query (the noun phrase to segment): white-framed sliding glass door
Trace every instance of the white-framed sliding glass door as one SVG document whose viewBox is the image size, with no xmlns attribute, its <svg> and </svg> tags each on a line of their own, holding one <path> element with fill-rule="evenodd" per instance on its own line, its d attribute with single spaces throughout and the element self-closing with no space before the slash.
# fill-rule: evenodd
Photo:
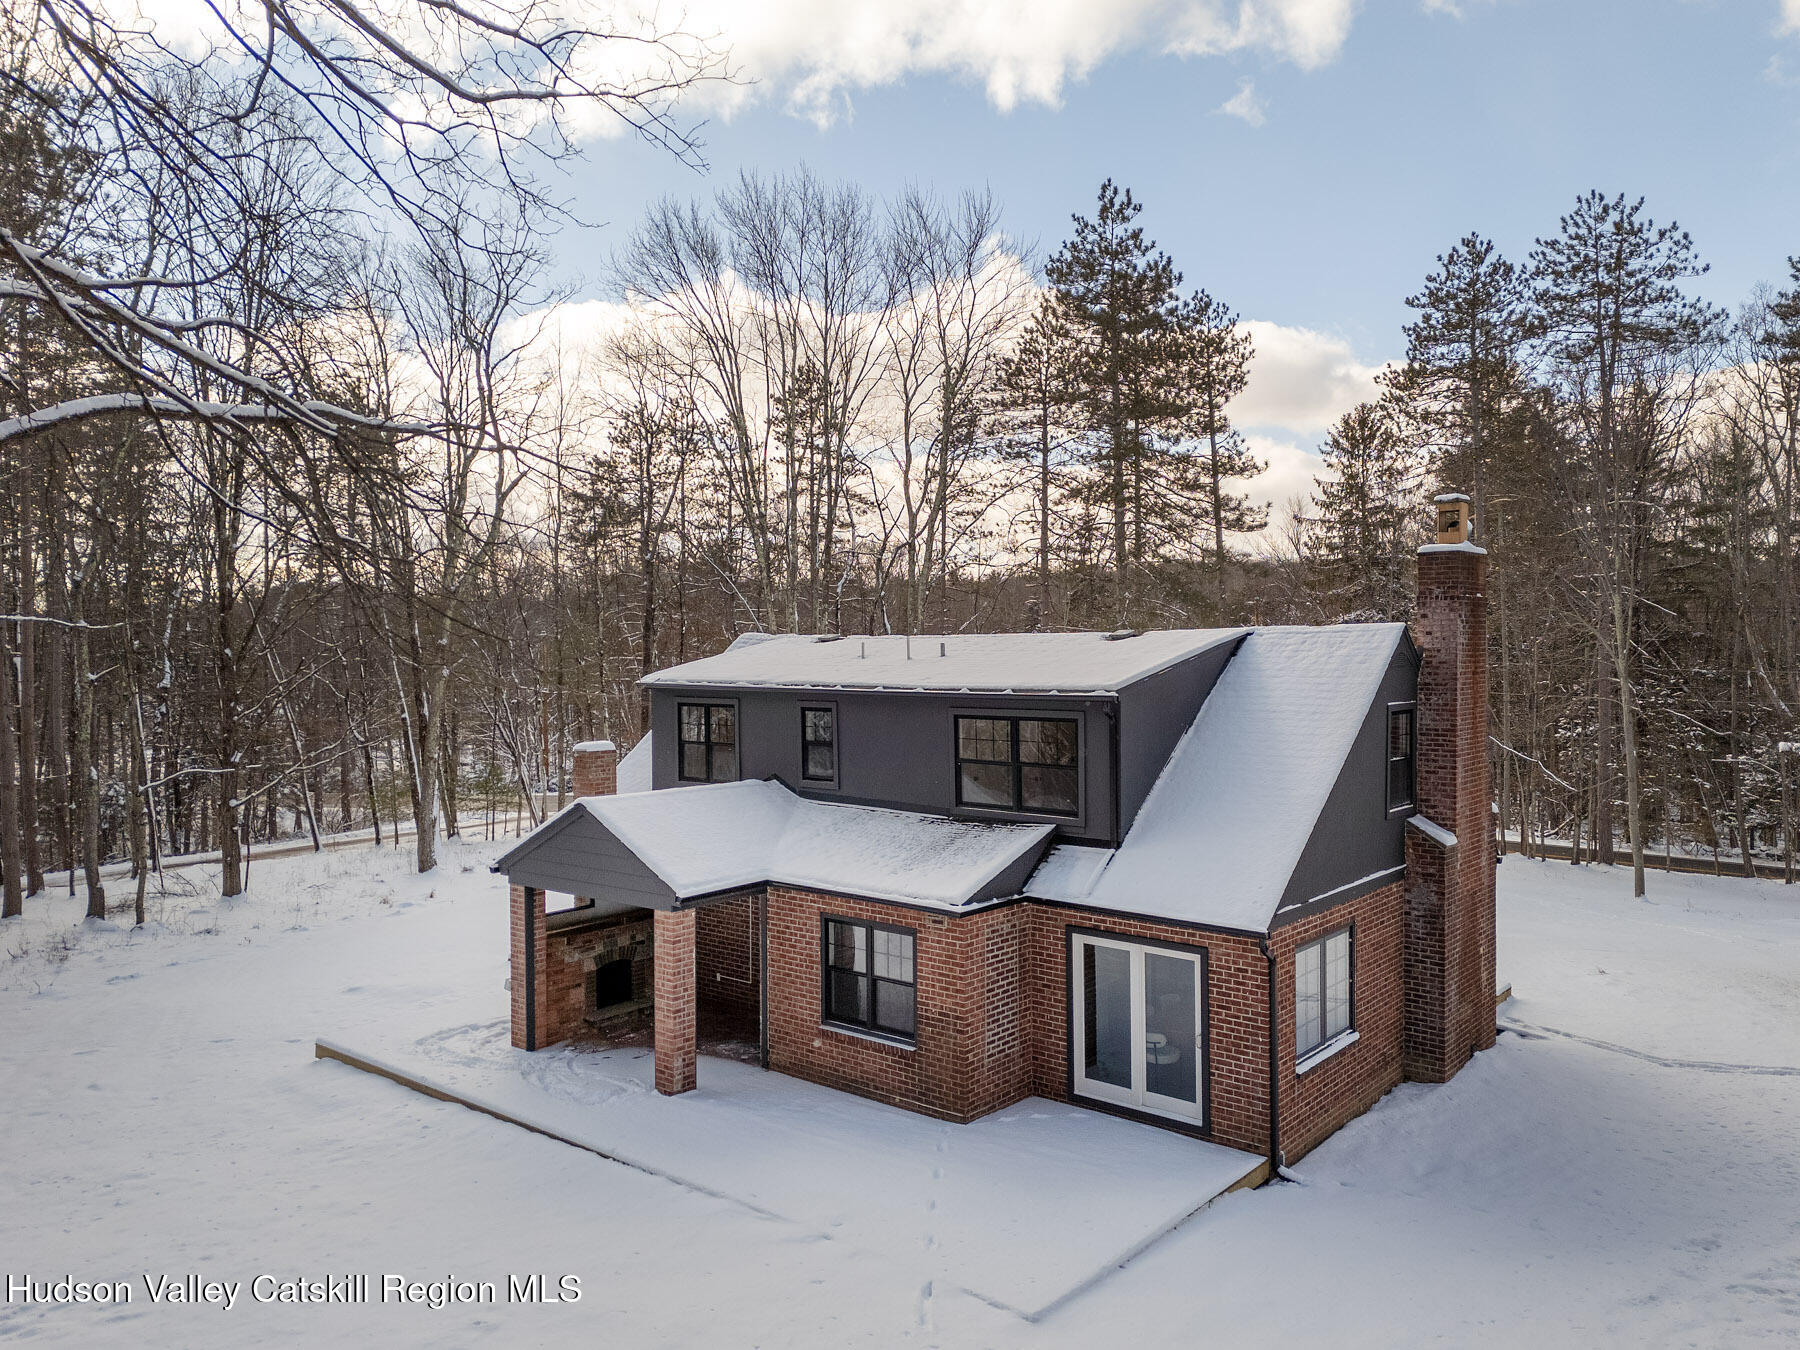
<svg viewBox="0 0 1800 1350">
<path fill-rule="evenodd" d="M 1072 1078 L 1075 1095 L 1195 1123 L 1203 1122 L 1205 1107 L 1205 969 L 1203 952 L 1135 943 L 1088 933 L 1070 933 Z"/>
</svg>

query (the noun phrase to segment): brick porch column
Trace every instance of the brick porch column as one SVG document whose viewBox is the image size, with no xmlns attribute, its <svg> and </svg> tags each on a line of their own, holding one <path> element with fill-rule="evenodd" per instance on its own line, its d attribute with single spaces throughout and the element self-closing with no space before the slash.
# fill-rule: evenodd
<svg viewBox="0 0 1800 1350">
<path fill-rule="evenodd" d="M 541 1044 L 548 1025 L 548 1003 L 545 971 L 547 948 L 544 892 L 537 889 L 513 884 L 511 890 L 511 1043 L 516 1049 L 535 1050 Z"/>
<path fill-rule="evenodd" d="M 696 912 L 692 910 L 656 911 L 654 915 L 654 1070 L 656 1091 L 669 1096 L 693 1090 L 696 1085 L 697 1034 L 696 1029 Z"/>
</svg>

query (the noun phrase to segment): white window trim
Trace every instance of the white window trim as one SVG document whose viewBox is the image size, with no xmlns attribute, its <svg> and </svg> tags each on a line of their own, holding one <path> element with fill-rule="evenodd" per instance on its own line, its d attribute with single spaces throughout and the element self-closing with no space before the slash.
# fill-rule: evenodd
<svg viewBox="0 0 1800 1350">
<path fill-rule="evenodd" d="M 1294 1074 L 1300 1076 L 1324 1061 L 1331 1058 L 1359 1040 L 1359 1034 L 1353 1026 L 1315 1047 L 1297 1060 L 1294 1067 Z"/>
</svg>

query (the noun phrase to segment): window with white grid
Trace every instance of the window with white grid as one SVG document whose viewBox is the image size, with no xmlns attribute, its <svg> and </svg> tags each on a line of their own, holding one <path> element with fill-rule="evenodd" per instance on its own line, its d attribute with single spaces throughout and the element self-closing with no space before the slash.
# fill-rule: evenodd
<svg viewBox="0 0 1800 1350">
<path fill-rule="evenodd" d="M 1300 1059 L 1351 1029 L 1353 1016 L 1352 933 L 1347 927 L 1298 949 L 1295 958 L 1296 1059 Z"/>
</svg>

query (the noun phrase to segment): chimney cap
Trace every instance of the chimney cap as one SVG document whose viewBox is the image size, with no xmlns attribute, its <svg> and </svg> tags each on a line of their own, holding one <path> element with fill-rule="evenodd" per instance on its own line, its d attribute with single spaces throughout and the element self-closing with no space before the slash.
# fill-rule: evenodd
<svg viewBox="0 0 1800 1350">
<path fill-rule="evenodd" d="M 1468 497 L 1462 493 L 1439 494 L 1434 500 L 1433 509 L 1435 516 L 1435 543 L 1440 546 L 1469 545 L 1472 540 L 1471 504 Z"/>
<path fill-rule="evenodd" d="M 572 753 L 595 753 L 616 752 L 615 743 L 609 740 L 591 740 L 577 743 L 572 748 Z"/>
</svg>

